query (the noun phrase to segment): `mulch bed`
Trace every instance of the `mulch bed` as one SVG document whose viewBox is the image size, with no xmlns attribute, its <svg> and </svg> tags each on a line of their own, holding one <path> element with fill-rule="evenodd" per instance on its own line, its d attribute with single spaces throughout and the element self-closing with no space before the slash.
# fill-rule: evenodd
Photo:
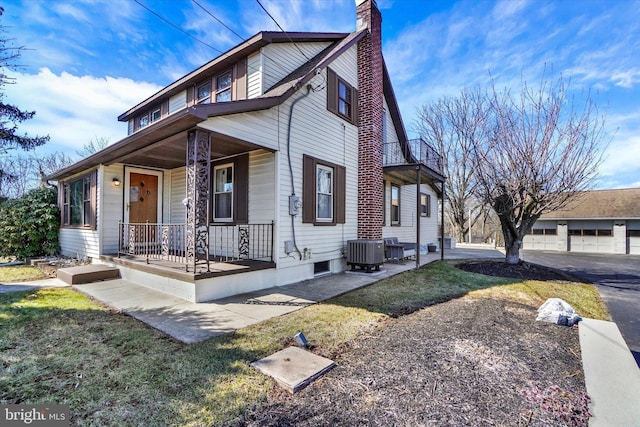
<svg viewBox="0 0 640 427">
<path fill-rule="evenodd" d="M 275 386 L 269 400 L 253 405 L 236 424 L 251 426 L 403 426 L 483 425 L 537 426 L 588 425 L 588 400 L 584 384 L 577 327 L 565 327 L 535 321 L 536 308 L 510 302 L 465 297 L 429 307 L 396 319 L 389 319 L 375 332 L 349 344 L 340 354 L 329 355 L 339 366 L 294 396 Z M 490 270 L 490 266 L 475 267 Z"/>
<path fill-rule="evenodd" d="M 522 279 L 523 280 L 539 280 L 544 281 L 548 280 L 567 281 L 583 281 L 561 271 L 549 268 L 536 264 L 521 261 L 517 264 L 512 265 L 500 260 L 482 260 L 480 261 L 473 261 L 461 262 L 455 266 L 459 269 L 470 272 L 493 276 Z"/>
</svg>

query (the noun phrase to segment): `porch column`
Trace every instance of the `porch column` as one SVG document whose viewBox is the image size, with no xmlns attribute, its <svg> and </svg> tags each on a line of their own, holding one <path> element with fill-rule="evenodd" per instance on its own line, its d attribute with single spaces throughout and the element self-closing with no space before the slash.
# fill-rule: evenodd
<svg viewBox="0 0 640 427">
<path fill-rule="evenodd" d="M 186 268 L 188 272 L 191 265 L 195 273 L 198 260 L 206 260 L 207 271 L 210 271 L 209 260 L 209 229 L 210 187 L 211 146 L 209 133 L 201 130 L 195 130 L 188 133 L 186 161 L 186 249 Z"/>
</svg>

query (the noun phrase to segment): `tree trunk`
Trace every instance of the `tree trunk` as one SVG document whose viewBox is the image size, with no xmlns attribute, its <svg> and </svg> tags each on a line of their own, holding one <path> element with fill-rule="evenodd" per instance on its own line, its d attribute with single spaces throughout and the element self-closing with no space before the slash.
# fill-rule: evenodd
<svg viewBox="0 0 640 427">
<path fill-rule="evenodd" d="M 519 252 L 522 245 L 522 238 L 518 234 L 515 225 L 511 224 L 510 219 L 507 215 L 499 215 L 504 239 L 506 256 L 505 262 L 508 264 L 518 264 L 520 260 L 519 256 Z"/>
<path fill-rule="evenodd" d="M 522 241 L 519 239 L 509 239 L 511 241 L 508 247 L 505 241 L 506 260 L 505 260 L 507 264 L 518 264 L 520 260 L 519 253 L 520 249 L 522 245 Z"/>
</svg>

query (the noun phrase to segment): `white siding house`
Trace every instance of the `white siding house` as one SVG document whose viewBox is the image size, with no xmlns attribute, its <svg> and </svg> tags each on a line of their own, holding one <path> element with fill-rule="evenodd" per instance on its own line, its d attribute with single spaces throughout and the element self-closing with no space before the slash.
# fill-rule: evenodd
<svg viewBox="0 0 640 427">
<path fill-rule="evenodd" d="M 64 255 L 90 257 L 95 261 L 119 267 L 125 279 L 196 302 L 304 280 L 322 274 L 342 272 L 346 267 L 346 248 L 348 240 L 389 237 L 426 244 L 439 241 L 437 208 L 444 180 L 438 154 L 421 140 L 408 140 L 384 62 L 358 55 L 361 48 L 382 59 L 381 48 L 365 48 L 381 36 L 379 14 L 374 2 L 364 1 L 358 8 L 359 22 L 367 24 L 353 33 L 259 33 L 173 83 L 121 115 L 119 120 L 129 123 L 129 136 L 50 177 L 62 184 L 60 242 Z M 384 133 L 364 137 L 361 129 L 371 127 L 369 115 L 359 113 L 372 105 L 381 113 Z M 363 152 L 379 156 L 380 175 L 366 178 L 359 159 Z M 384 215 L 364 236 L 359 225 L 371 207 Z M 362 185 L 371 188 L 375 205 L 360 202 Z M 372 76 L 384 91 L 367 95 Z M 393 193 L 400 197 L 397 213 L 391 204 Z"/>
</svg>

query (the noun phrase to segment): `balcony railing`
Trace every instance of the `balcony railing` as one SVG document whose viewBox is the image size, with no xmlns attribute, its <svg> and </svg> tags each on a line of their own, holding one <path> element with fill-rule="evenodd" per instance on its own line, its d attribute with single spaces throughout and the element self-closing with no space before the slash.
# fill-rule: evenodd
<svg viewBox="0 0 640 427">
<path fill-rule="evenodd" d="M 121 223 L 119 225 L 119 233 L 118 256 L 127 255 L 142 258 L 148 263 L 155 260 L 181 264 L 187 267 L 186 246 L 186 224 L 136 223 Z M 241 260 L 273 261 L 273 223 L 267 224 L 225 225 L 210 224 L 209 232 L 209 259 L 215 262 L 229 262 Z"/>
<path fill-rule="evenodd" d="M 442 156 L 430 145 L 420 138 L 409 140 L 406 147 L 397 142 L 392 142 L 383 144 L 383 166 L 395 166 L 409 164 L 415 161 L 419 163 L 427 166 L 433 170 L 438 172 L 442 172 Z"/>
</svg>

